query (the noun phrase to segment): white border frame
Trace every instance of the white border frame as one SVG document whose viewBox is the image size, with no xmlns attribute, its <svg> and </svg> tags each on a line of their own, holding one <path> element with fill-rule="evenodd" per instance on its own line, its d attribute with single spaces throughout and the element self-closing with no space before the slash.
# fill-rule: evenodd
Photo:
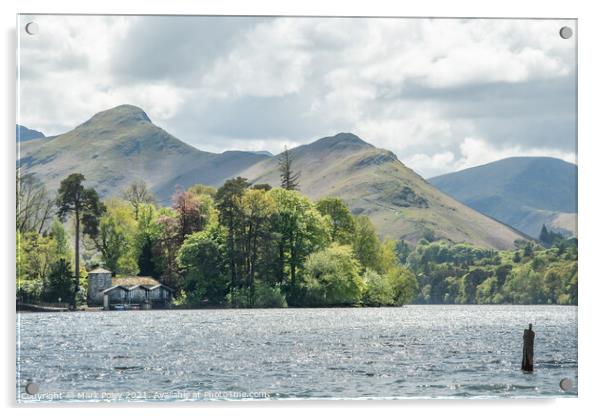
<svg viewBox="0 0 602 416">
<path fill-rule="evenodd" d="M 600 344 L 599 318 L 602 277 L 597 269 L 600 236 L 602 232 L 600 210 L 602 198 L 597 178 L 602 178 L 601 126 L 599 100 L 601 95 L 600 78 L 602 71 L 600 48 L 602 33 L 601 15 L 592 1 L 555 1 L 528 2 L 523 0 L 506 0 L 493 3 L 475 0 L 397 2 L 382 0 L 362 1 L 358 0 L 336 1 L 305 0 L 293 3 L 274 0 L 224 0 L 217 2 L 174 0 L 153 1 L 147 0 L 106 0 L 91 2 L 68 0 L 6 0 L 0 4 L 3 34 L 2 51 L 2 78 L 4 97 L 1 103 L 1 112 L 4 141 L 2 154 L 3 160 L 1 172 L 5 198 L 1 208 L 2 243 L 0 250 L 3 268 L 2 306 L 4 312 L 2 324 L 5 335 L 1 344 L 3 352 L 2 392 L 5 406 L 15 407 L 15 332 L 14 287 L 15 263 L 14 200 L 15 190 L 14 173 L 15 143 L 14 136 L 15 110 L 15 22 L 17 13 L 152 14 L 316 15 L 378 16 L 508 17 L 577 18 L 579 22 L 578 100 L 579 152 L 579 236 L 580 243 L 579 322 L 579 399 L 455 401 L 439 400 L 387 402 L 312 401 L 294 402 L 250 402 L 194 404 L 178 404 L 178 413 L 195 414 L 209 410 L 214 414 L 237 413 L 243 411 L 248 415 L 261 414 L 304 414 L 308 411 L 322 413 L 340 411 L 352 414 L 362 414 L 374 406 L 379 413 L 419 412 L 430 414 L 504 414 L 524 410 L 531 412 L 545 411 L 548 415 L 586 412 L 599 404 Z M 66 410 L 54 405 L 39 410 L 49 414 L 103 414 L 109 409 L 93 406 L 84 410 L 71 406 Z M 157 414 L 166 412 L 166 405 L 144 405 L 146 414 Z M 113 408 L 108 411 L 130 413 L 136 405 L 120 405 L 124 410 Z M 35 405 L 11 410 L 10 413 L 30 412 Z"/>
</svg>

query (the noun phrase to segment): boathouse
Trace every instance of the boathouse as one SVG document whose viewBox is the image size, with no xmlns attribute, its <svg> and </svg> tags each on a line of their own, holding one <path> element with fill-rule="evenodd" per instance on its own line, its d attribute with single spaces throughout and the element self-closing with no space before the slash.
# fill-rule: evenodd
<svg viewBox="0 0 602 416">
<path fill-rule="evenodd" d="M 174 290 L 151 277 L 112 277 L 112 272 L 102 268 L 98 268 L 88 272 L 88 297 L 87 295 L 88 306 L 103 306 L 105 310 L 114 309 L 140 309 L 163 308 L 170 308 L 172 304 Z"/>
</svg>

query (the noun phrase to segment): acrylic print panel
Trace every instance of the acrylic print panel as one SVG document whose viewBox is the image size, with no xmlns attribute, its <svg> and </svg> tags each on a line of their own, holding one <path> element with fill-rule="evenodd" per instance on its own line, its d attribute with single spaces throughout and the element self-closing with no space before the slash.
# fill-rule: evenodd
<svg viewBox="0 0 602 416">
<path fill-rule="evenodd" d="M 19 15 L 18 19 L 17 222 L 17 398 L 19 402 L 265 400 L 335 398 L 512 398 L 573 397 L 577 395 L 576 20 L 490 19 Z"/>
</svg>

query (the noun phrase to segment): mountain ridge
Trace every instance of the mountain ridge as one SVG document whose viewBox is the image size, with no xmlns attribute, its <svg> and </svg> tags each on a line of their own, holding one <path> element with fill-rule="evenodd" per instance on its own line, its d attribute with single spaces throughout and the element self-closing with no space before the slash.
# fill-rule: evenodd
<svg viewBox="0 0 602 416">
<path fill-rule="evenodd" d="M 40 175 L 51 190 L 57 189 L 60 181 L 70 173 L 77 171 L 85 175 L 90 185 L 94 185 L 102 196 L 116 195 L 129 183 L 135 180 L 145 180 L 161 202 L 168 203 L 177 186 L 187 187 L 202 180 L 207 180 L 207 184 L 217 186 L 240 170 L 267 157 L 246 152 L 239 159 L 240 166 L 225 162 L 232 158 L 231 154 L 218 154 L 202 151 L 181 141 L 153 123 L 141 108 L 130 105 L 122 105 L 98 113 L 68 132 L 42 141 L 33 141 L 20 144 L 21 158 L 18 162 L 24 169 Z"/>
<path fill-rule="evenodd" d="M 512 248 L 515 240 L 527 237 L 496 220 L 483 215 L 435 189 L 430 183 L 403 164 L 392 151 L 377 148 L 349 133 L 340 133 L 289 150 L 293 162 L 293 170 L 300 170 L 300 191 L 315 200 L 327 196 L 341 197 L 355 215 L 368 215 L 377 228 L 382 238 L 402 238 L 414 243 L 422 238 L 431 236 L 457 242 L 464 241 L 487 247 Z M 250 179 L 252 183 L 267 183 L 273 186 L 279 186 L 278 158 L 279 154 L 272 158 L 264 160 L 243 171 L 240 175 Z"/>
<path fill-rule="evenodd" d="M 553 229 L 572 235 L 576 235 L 577 215 L 577 165 L 559 159 L 547 157 L 512 157 L 432 178 L 428 180 L 439 189 L 480 212 L 490 216 L 510 225 L 532 237 L 537 238 L 541 229 L 544 224 Z"/>
<path fill-rule="evenodd" d="M 46 137 L 42 132 L 37 130 L 31 129 L 22 125 L 16 124 L 16 139 L 17 143 Z"/>
</svg>

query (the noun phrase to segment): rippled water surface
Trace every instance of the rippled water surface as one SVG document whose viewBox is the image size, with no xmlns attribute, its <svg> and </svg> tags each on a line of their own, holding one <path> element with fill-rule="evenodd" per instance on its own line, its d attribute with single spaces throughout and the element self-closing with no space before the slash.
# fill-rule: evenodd
<svg viewBox="0 0 602 416">
<path fill-rule="evenodd" d="M 18 313 L 17 380 L 18 401 L 103 401 L 318 398 L 507 397 L 538 397 L 575 396 L 577 391 L 577 308 L 554 306 L 408 306 L 401 308 L 148 311 L 69 313 Z M 521 373 L 522 331 L 531 321 L 535 331 L 535 373 Z M 40 385 L 38 395 L 24 394 L 24 386 L 29 379 Z M 573 391 L 564 394 L 558 385 L 565 376 L 573 380 Z"/>
</svg>

